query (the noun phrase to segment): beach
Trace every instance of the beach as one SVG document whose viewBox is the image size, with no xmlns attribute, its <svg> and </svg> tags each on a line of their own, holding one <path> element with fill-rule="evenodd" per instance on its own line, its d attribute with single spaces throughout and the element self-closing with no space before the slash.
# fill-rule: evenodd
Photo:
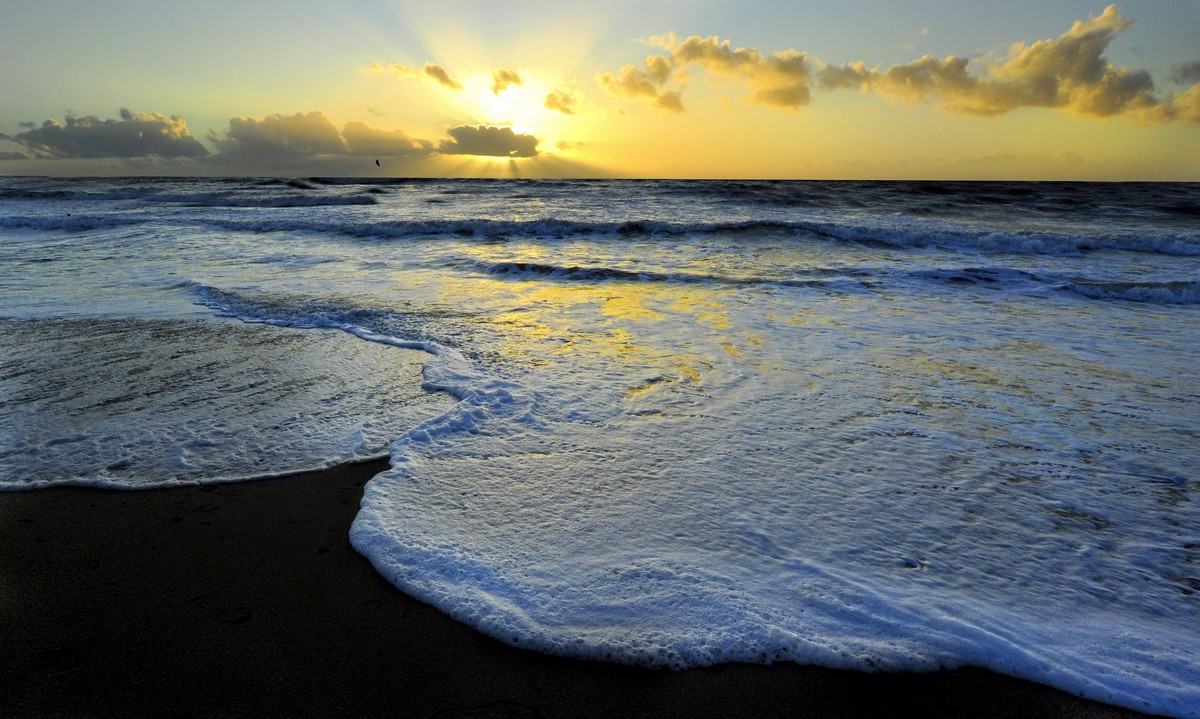
<svg viewBox="0 0 1200 719">
<path fill-rule="evenodd" d="M 366 481 L 387 466 L 383 460 L 276 479 L 198 487 L 134 491 L 63 488 L 0 495 L 0 668 L 0 716 L 13 719 L 40 717 L 641 717 L 841 717 L 909 715 L 931 717 L 1135 717 L 1136 713 L 1080 699 L 1051 688 L 973 668 L 927 673 L 869 674 L 787 663 L 722 665 L 683 671 L 653 670 L 552 657 L 503 645 L 397 591 L 351 548 L 346 536 Z"/>
<path fill-rule="evenodd" d="M 1179 184 L 652 181 L 536 181 L 206 178 L 0 178 L 0 455 L 0 638 L 4 638 L 0 716 L 517 716 L 773 715 L 1079 716 L 1108 711 L 1070 696 L 1137 711 L 1200 719 L 1200 553 L 1194 418 L 1200 405 L 1200 239 L 1195 230 L 1196 188 Z"/>
</svg>

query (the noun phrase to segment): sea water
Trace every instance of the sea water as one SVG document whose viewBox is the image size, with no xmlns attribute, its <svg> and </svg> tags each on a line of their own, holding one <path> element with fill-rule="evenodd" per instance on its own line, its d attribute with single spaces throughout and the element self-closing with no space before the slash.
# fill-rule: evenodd
<svg viewBox="0 0 1200 719">
<path fill-rule="evenodd" d="M 369 483 L 350 540 L 395 585 L 504 642 L 556 654 L 663 667 L 786 660 L 865 670 L 923 670 L 972 664 L 1138 710 L 1200 717 L 1200 362 L 1200 188 L 1193 185 L 1120 184 L 548 181 L 430 181 L 0 178 L 0 486 L 7 490 L 71 484 L 132 488 L 269 476 L 390 453 L 392 468 Z"/>
</svg>

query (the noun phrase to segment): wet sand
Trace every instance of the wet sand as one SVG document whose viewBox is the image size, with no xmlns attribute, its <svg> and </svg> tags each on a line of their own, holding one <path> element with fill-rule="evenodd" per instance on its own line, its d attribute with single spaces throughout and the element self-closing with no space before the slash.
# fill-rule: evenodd
<svg viewBox="0 0 1200 719">
<path fill-rule="evenodd" d="M 641 669 L 549 657 L 510 647 L 484 636 L 394 589 L 349 545 L 347 537 L 365 482 L 387 465 L 381 461 L 259 482 L 147 491 L 119 491 L 70 488 L 0 493 L 0 717 L 648 717 L 1113 717 L 1143 716 L 1080 699 L 1059 691 L 977 669 L 918 674 L 867 674 L 793 665 L 731 665 L 680 672 Z"/>
</svg>

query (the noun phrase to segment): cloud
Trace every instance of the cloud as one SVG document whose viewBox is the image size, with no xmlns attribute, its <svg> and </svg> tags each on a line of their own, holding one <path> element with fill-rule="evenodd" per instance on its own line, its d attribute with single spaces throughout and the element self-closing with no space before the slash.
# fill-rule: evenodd
<svg viewBox="0 0 1200 719">
<path fill-rule="evenodd" d="M 1012 45 L 1001 61 L 986 63 L 952 55 L 944 58 L 927 56 L 883 70 L 868 67 L 862 61 L 831 66 L 795 49 L 767 55 L 754 48 L 737 48 L 716 36 L 679 39 L 671 33 L 647 38 L 643 41 L 668 53 L 647 57 L 644 66 L 625 65 L 616 73 L 599 73 L 595 79 L 612 96 L 646 99 L 661 108 L 683 112 L 680 90 L 672 83 L 687 83 L 689 69 L 701 69 L 705 75 L 727 79 L 751 89 L 750 100 L 773 108 L 798 109 L 810 103 L 814 78 L 827 90 L 859 89 L 912 103 L 931 102 L 947 112 L 976 116 L 996 116 L 1022 107 L 1045 107 L 1087 117 L 1127 116 L 1142 123 L 1200 122 L 1200 82 L 1181 93 L 1158 97 L 1149 73 L 1110 65 L 1104 53 L 1112 41 L 1134 24 L 1110 5 L 1097 17 L 1079 21 L 1057 38 Z M 1177 67 L 1173 77 L 1181 83 L 1200 81 L 1200 59 Z"/>
<path fill-rule="evenodd" d="M 617 74 L 611 73 L 600 73 L 595 76 L 598 83 L 611 95 L 616 97 L 649 98 L 654 106 L 674 112 L 685 111 L 677 91 L 661 90 L 659 86 L 667 81 L 670 70 L 670 63 L 663 56 L 649 56 L 646 61 L 646 71 L 631 65 L 624 65 Z"/>
<path fill-rule="evenodd" d="M 1152 118 L 1164 122 L 1178 120 L 1192 124 L 1200 124 L 1200 82 L 1182 93 L 1172 95 L 1168 103 L 1164 103 L 1158 110 L 1157 116 Z"/>
<path fill-rule="evenodd" d="M 682 103 L 680 94 L 676 91 L 662 91 L 652 103 L 655 107 L 677 113 L 682 113 L 686 111 Z"/>
<path fill-rule="evenodd" d="M 795 109 L 810 103 L 811 71 L 812 62 L 806 54 L 792 50 L 765 55 L 756 49 L 733 48 L 729 40 L 722 40 L 717 36 L 706 37 L 692 36 L 680 41 L 672 33 L 647 38 L 646 43 L 665 49 L 669 55 L 651 55 L 646 58 L 644 69 L 631 65 L 623 66 L 618 73 L 601 73 L 595 78 L 609 94 L 620 97 L 642 97 L 650 99 L 655 106 L 676 112 L 684 112 L 680 91 L 663 87 L 671 80 L 673 72 L 677 81 L 686 82 L 685 70 L 693 67 L 702 69 L 705 73 L 725 78 L 750 87 L 752 101 L 777 108 Z"/>
<path fill-rule="evenodd" d="M 462 85 L 452 78 L 442 66 L 431 62 L 426 62 L 421 69 L 411 69 L 399 64 L 386 66 L 376 63 L 360 70 L 365 74 L 392 74 L 404 77 L 423 77 L 431 79 L 443 86 L 455 91 L 462 91 Z"/>
<path fill-rule="evenodd" d="M 744 83 L 753 90 L 752 99 L 758 103 L 781 108 L 794 109 L 810 103 L 810 61 L 806 54 L 790 50 L 765 56 L 756 49 L 732 48 L 729 40 L 721 40 L 715 36 L 704 38 L 692 36 L 669 47 L 673 63 L 678 67 L 698 66 L 709 72 Z"/>
<path fill-rule="evenodd" d="M 519 158 L 535 157 L 538 153 L 537 148 L 538 140 L 534 135 L 515 133 L 511 127 L 479 126 L 467 126 L 452 127 L 448 132 L 452 139 L 442 141 L 438 151 L 442 154 L 459 154 Z"/>
<path fill-rule="evenodd" d="M 422 72 L 427 76 L 433 79 L 440 84 L 450 89 L 457 91 L 462 89 L 462 85 L 450 77 L 446 70 L 439 65 L 428 62 L 422 67 Z"/>
<path fill-rule="evenodd" d="M 322 112 L 314 111 L 306 114 L 298 113 L 291 115 L 271 114 L 260 119 L 236 117 L 230 119 L 228 130 L 221 134 L 210 133 L 207 138 L 219 149 L 221 159 L 283 160 L 311 158 L 320 156 L 373 157 L 421 156 L 433 153 L 433 142 L 412 138 L 402 131 L 373 128 L 360 121 L 347 122 L 341 133 Z"/>
<path fill-rule="evenodd" d="M 496 68 L 492 70 L 493 81 L 491 87 L 493 94 L 497 95 L 504 90 L 513 85 L 520 86 L 523 80 L 518 71 L 510 69 L 500 68 Z"/>
<path fill-rule="evenodd" d="M 1200 82 L 1200 58 L 1186 63 L 1181 64 L 1175 67 L 1172 74 L 1172 79 L 1181 83 L 1195 83 Z"/>
<path fill-rule="evenodd" d="M 433 151 L 433 145 L 430 141 L 410 138 L 407 134 L 399 130 L 389 131 L 372 128 L 359 121 L 348 122 L 341 133 L 345 143 L 347 152 L 352 155 L 383 156 L 425 155 Z"/>
<path fill-rule="evenodd" d="M 544 102 L 544 106 L 548 109 L 569 115 L 576 114 L 578 102 L 576 98 L 569 92 L 560 90 L 548 94 Z"/>
<path fill-rule="evenodd" d="M 229 129 L 221 134 L 210 132 L 206 138 L 225 156 L 248 156 L 262 158 L 282 158 L 345 154 L 347 149 L 339 132 L 323 113 L 314 111 L 306 114 L 297 113 L 291 116 L 272 114 L 260 119 L 237 117 L 229 119 Z"/>
<path fill-rule="evenodd" d="M 47 120 L 40 126 L 27 122 L 21 124 L 26 130 L 13 136 L 4 135 L 0 137 L 21 144 L 37 158 L 73 159 L 78 158 L 131 158 L 155 156 L 166 158 L 202 157 L 208 154 L 207 149 L 191 135 L 183 118 L 156 113 L 133 113 L 122 107 L 119 119 L 101 119 L 92 115 L 79 118 L 67 116 L 62 124 L 54 120 Z"/>
<path fill-rule="evenodd" d="M 13 151 L 11 152 L 0 152 L 0 161 L 9 160 L 24 160 L 29 158 L 21 152 Z"/>
<path fill-rule="evenodd" d="M 1173 100 L 1162 101 L 1155 97 L 1153 81 L 1145 71 L 1131 71 L 1108 64 L 1104 52 L 1115 37 L 1133 24 L 1119 14 L 1115 6 L 1108 6 L 1099 17 L 1079 22 L 1059 37 L 1029 44 L 1017 43 L 1010 47 L 1007 58 L 1000 64 L 985 67 L 983 77 L 971 74 L 968 59 L 952 56 L 942 59 L 926 56 L 907 64 L 893 66 L 884 71 L 866 68 L 863 62 L 823 67 L 820 76 L 823 87 L 834 90 L 856 88 L 916 103 L 930 100 L 949 112 L 980 116 L 994 116 L 1022 107 L 1057 108 L 1076 115 L 1099 117 L 1128 114 L 1152 121 L 1171 119 Z"/>
</svg>

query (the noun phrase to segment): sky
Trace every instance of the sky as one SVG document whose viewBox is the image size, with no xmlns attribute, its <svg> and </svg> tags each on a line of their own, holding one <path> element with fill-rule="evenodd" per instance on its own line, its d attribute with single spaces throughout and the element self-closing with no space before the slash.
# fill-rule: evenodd
<svg viewBox="0 0 1200 719">
<path fill-rule="evenodd" d="M 125 0 L 0 0 L 0 175 L 217 175 L 711 178 L 1200 180 L 1200 0 L 1085 1 L 873 0 L 708 0 L 402 1 L 218 0 L 187 4 Z"/>
</svg>

